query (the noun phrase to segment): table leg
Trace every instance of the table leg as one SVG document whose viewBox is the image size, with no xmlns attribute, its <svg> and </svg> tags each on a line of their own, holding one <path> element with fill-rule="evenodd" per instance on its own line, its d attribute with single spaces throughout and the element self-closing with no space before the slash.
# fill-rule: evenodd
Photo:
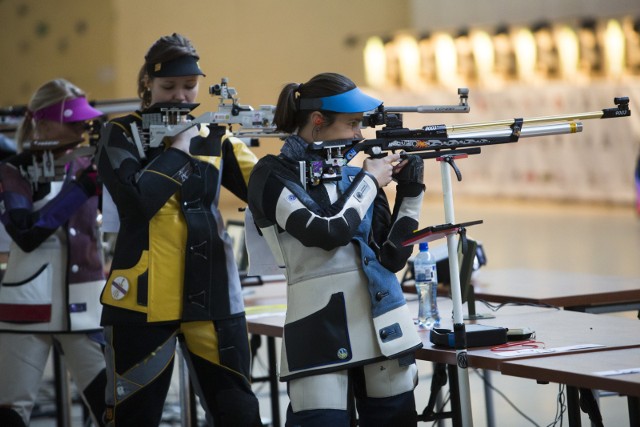
<svg viewBox="0 0 640 427">
<path fill-rule="evenodd" d="M 567 397 L 568 419 L 570 427 L 581 427 L 581 418 L 579 398 L 579 392 L 577 387 L 567 386 Z"/>
<path fill-rule="evenodd" d="M 596 400 L 597 393 L 590 389 L 581 388 L 579 389 L 580 395 L 580 408 L 588 415 L 591 422 L 592 427 L 604 427 L 603 425 L 602 418 L 597 399 Z"/>
<path fill-rule="evenodd" d="M 628 406 L 630 426 L 636 426 L 640 425 L 640 398 L 636 396 L 628 396 L 627 401 L 628 399 Z"/>
</svg>

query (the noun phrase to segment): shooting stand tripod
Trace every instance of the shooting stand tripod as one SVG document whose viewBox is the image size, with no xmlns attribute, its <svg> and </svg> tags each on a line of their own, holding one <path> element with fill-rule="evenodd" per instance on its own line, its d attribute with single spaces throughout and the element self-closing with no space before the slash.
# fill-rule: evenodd
<svg viewBox="0 0 640 427">
<path fill-rule="evenodd" d="M 429 227 L 427 233 L 422 235 L 417 231 L 417 236 L 402 243 L 413 244 L 419 241 L 427 241 L 446 236 L 448 253 L 451 288 L 457 369 L 450 366 L 448 370 L 451 378 L 451 413 L 435 413 L 433 409 L 435 404 L 435 398 L 439 390 L 446 382 L 446 375 L 443 365 L 435 364 L 434 374 L 429 402 L 423 413 L 419 417 L 419 421 L 432 421 L 451 416 L 454 426 L 473 427 L 471 408 L 466 342 L 466 335 L 462 307 L 462 303 L 456 234 L 465 234 L 464 225 L 473 225 L 483 222 L 479 221 L 463 224 L 456 224 L 454 211 L 452 185 L 449 165 L 454 171 L 459 182 L 462 178 L 461 173 L 454 160 L 465 158 L 472 154 L 480 154 L 480 148 L 476 147 L 447 153 L 434 158 L 440 163 L 445 215 L 445 222 L 444 226 Z"/>
</svg>

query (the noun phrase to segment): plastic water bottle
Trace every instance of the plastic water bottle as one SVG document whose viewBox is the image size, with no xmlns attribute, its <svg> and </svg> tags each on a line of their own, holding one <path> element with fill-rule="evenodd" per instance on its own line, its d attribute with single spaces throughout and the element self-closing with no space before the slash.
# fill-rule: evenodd
<svg viewBox="0 0 640 427">
<path fill-rule="evenodd" d="M 438 283 L 436 267 L 436 262 L 429 250 L 427 241 L 419 245 L 420 252 L 416 256 L 414 260 L 414 272 L 415 282 L 418 298 L 419 311 L 418 312 L 418 321 L 420 326 L 430 329 L 435 326 L 439 326 L 440 322 L 440 318 L 437 305 L 437 289 Z"/>
</svg>

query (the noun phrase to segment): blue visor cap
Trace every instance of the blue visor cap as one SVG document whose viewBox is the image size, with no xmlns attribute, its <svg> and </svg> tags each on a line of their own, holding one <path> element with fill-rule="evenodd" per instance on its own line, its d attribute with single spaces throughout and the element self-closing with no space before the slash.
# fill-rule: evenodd
<svg viewBox="0 0 640 427">
<path fill-rule="evenodd" d="M 355 88 L 346 92 L 331 96 L 319 98 L 300 98 L 300 110 L 321 110 L 339 113 L 356 113 L 365 112 L 373 110 L 382 104 L 382 101 L 367 95 L 358 88 Z"/>
</svg>

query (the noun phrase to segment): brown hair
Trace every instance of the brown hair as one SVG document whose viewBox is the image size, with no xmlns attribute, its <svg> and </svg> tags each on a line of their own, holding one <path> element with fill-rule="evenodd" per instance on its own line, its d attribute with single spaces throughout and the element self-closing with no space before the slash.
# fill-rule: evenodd
<svg viewBox="0 0 640 427">
<path fill-rule="evenodd" d="M 274 123 L 276 124 L 277 130 L 290 133 L 306 125 L 310 115 L 314 111 L 308 110 L 301 110 L 299 106 L 299 98 L 320 98 L 335 95 L 346 92 L 355 88 L 355 83 L 345 76 L 335 73 L 322 73 L 313 77 L 307 82 L 302 84 L 294 83 L 286 84 L 282 90 L 279 96 L 274 116 Z M 324 111 L 321 111 L 325 117 L 327 124 L 331 124 L 335 119 L 337 113 Z"/>
<path fill-rule="evenodd" d="M 177 33 L 168 36 L 164 36 L 157 40 L 149 49 L 145 57 L 145 63 L 142 65 L 138 74 L 137 93 L 142 102 L 140 107 L 145 108 L 149 106 L 151 102 L 151 94 L 147 87 L 147 82 L 154 77 L 148 75 L 147 70 L 147 66 L 151 64 L 167 62 L 185 55 L 189 55 L 199 59 L 199 56 L 189 39 Z"/>
</svg>

